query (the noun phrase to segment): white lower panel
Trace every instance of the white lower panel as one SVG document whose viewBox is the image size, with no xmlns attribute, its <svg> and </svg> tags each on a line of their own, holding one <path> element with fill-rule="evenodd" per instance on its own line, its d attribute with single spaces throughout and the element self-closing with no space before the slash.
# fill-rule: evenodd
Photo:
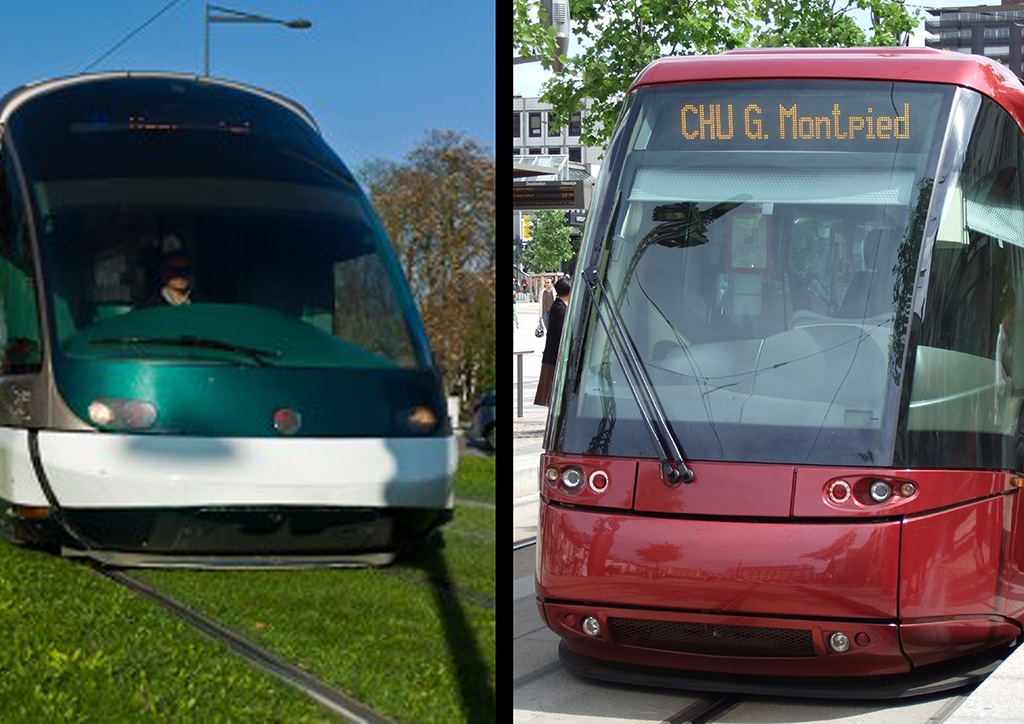
<svg viewBox="0 0 1024 724">
<path fill-rule="evenodd" d="M 28 430 L 0 427 L 0 499 L 22 506 L 47 506 L 48 503 L 33 471 L 28 445 Z"/>
<path fill-rule="evenodd" d="M 253 504 L 444 508 L 453 506 L 452 479 L 457 462 L 457 444 L 454 438 L 341 439 L 263 438 L 194 438 L 159 436 L 122 436 L 84 432 L 40 432 L 39 446 L 45 474 L 60 504 L 67 507 L 124 507 Z"/>
</svg>

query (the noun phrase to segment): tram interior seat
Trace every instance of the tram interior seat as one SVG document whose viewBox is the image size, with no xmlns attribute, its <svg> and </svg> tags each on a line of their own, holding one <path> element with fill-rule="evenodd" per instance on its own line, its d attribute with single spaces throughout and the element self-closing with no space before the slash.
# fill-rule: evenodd
<svg viewBox="0 0 1024 724">
<path fill-rule="evenodd" d="M 895 228 L 883 228 L 869 231 L 863 239 L 863 255 L 865 270 L 855 273 L 837 311 L 836 316 L 843 319 L 858 319 L 878 316 L 892 311 L 893 289 L 893 276 L 892 271 L 896 263 L 901 238 Z"/>
</svg>

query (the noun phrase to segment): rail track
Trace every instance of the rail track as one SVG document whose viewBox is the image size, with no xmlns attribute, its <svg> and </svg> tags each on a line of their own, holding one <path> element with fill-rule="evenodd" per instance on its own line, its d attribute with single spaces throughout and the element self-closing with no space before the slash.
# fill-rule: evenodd
<svg viewBox="0 0 1024 724">
<path fill-rule="evenodd" d="M 257 667 L 313 699 L 327 710 L 344 720 L 356 724 L 382 724 L 394 721 L 375 712 L 362 703 L 318 679 L 277 655 L 245 638 L 169 596 L 141 582 L 122 571 L 91 564 L 98 573 L 126 588 L 157 603 L 194 628 L 222 643 Z"/>
</svg>

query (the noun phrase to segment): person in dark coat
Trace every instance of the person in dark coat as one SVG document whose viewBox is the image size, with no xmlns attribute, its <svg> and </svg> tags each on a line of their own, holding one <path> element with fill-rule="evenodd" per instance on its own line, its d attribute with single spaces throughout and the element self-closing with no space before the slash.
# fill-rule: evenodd
<svg viewBox="0 0 1024 724">
<path fill-rule="evenodd" d="M 570 280 L 563 278 L 554 283 L 556 298 L 550 309 L 548 317 L 548 323 L 540 377 L 534 403 L 538 405 L 548 405 L 550 398 L 555 366 L 557 360 L 571 286 Z"/>
</svg>

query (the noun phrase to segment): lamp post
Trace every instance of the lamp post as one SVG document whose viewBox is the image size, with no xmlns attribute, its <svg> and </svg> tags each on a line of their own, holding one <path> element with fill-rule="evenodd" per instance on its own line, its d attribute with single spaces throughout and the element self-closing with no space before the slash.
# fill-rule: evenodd
<svg viewBox="0 0 1024 724">
<path fill-rule="evenodd" d="M 204 76 L 209 76 L 209 46 L 210 24 L 215 23 L 246 23 L 277 24 L 292 29 L 309 29 L 313 24 L 305 19 L 284 20 L 236 10 L 217 5 L 209 4 L 207 1 L 204 5 Z"/>
</svg>

